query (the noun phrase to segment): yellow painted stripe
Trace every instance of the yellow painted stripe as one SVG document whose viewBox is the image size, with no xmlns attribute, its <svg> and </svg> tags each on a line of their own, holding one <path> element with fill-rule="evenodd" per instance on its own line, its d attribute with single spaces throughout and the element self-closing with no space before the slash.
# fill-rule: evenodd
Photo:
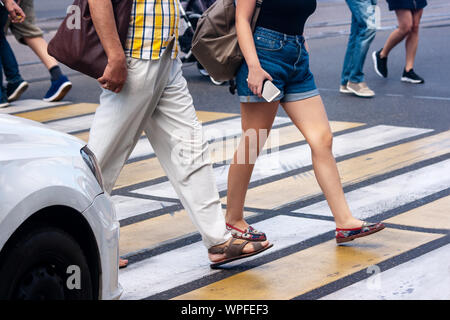
<svg viewBox="0 0 450 320">
<path fill-rule="evenodd" d="M 371 178 L 375 176 L 401 168 L 418 162 L 445 154 L 450 152 L 450 130 L 442 133 L 407 143 L 402 144 L 375 152 L 346 160 L 338 163 L 338 167 L 343 185 L 348 185 L 357 183 Z M 245 205 L 251 207 L 266 209 L 272 209 L 320 194 L 321 190 L 317 182 L 313 170 L 289 177 L 277 181 L 259 186 L 248 190 Z M 226 198 L 222 198 L 223 203 L 226 203 Z"/>
<path fill-rule="evenodd" d="M 201 123 L 205 123 L 213 121 L 220 120 L 232 117 L 238 116 L 240 114 L 230 113 L 215 112 L 207 111 L 199 111 L 197 110 L 196 112 L 198 119 Z"/>
<path fill-rule="evenodd" d="M 89 133 L 87 130 L 86 132 L 82 132 L 74 135 L 76 136 L 76 137 L 86 142 L 87 143 L 89 139 Z"/>
<path fill-rule="evenodd" d="M 148 181 L 165 176 L 165 173 L 159 162 L 158 158 L 150 158 L 125 165 L 120 174 L 116 182 L 114 189 L 117 189 Z"/>
<path fill-rule="evenodd" d="M 177 297 L 175 299 L 234 300 L 270 300 L 279 299 L 284 300 L 293 298 L 347 276 L 441 237 L 443 235 L 430 234 L 392 229 L 386 229 L 369 237 L 358 239 L 346 246 L 336 246 L 335 240 L 329 241 L 241 273 Z"/>
<path fill-rule="evenodd" d="M 18 113 L 14 115 L 16 116 L 40 122 L 44 122 L 54 120 L 58 120 L 75 116 L 79 116 L 87 114 L 94 113 L 99 104 L 87 103 L 80 103 L 78 104 L 74 104 L 44 109 L 26 112 Z"/>
<path fill-rule="evenodd" d="M 126 165 L 123 169 L 116 183 L 115 189 L 121 188 L 165 176 L 164 171 L 156 158 L 151 158 Z M 210 145 L 211 154 L 211 158 L 214 163 L 226 161 L 230 160 L 233 156 L 238 142 L 236 139 L 229 139 L 224 142 L 220 141 L 215 142 Z M 270 147 L 272 148 L 304 140 L 303 136 L 295 126 L 289 126 L 278 129 L 274 129 L 274 131 L 278 131 L 280 139 L 278 141 L 274 140 Z M 339 122 L 331 122 L 330 125 L 334 133 L 335 132 L 340 131 L 363 125 L 359 123 Z"/>
<path fill-rule="evenodd" d="M 232 117 L 237 116 L 237 114 L 227 113 L 214 112 L 202 111 L 196 111 L 198 119 L 200 122 L 205 123 L 217 120 L 220 120 Z M 87 142 L 89 138 L 89 132 L 83 132 L 75 135 L 77 137 Z"/>
<path fill-rule="evenodd" d="M 120 254 L 123 255 L 141 250 L 143 249 L 150 248 L 167 241 L 183 237 L 198 230 L 193 225 L 188 215 L 183 209 L 172 214 L 163 215 L 120 228 Z M 252 212 L 245 212 L 244 215 L 247 218 L 257 214 Z"/>
<path fill-rule="evenodd" d="M 450 196 L 448 196 L 438 200 L 396 216 L 385 221 L 385 222 L 410 226 L 417 227 L 429 228 L 434 229 L 450 229 Z"/>
</svg>

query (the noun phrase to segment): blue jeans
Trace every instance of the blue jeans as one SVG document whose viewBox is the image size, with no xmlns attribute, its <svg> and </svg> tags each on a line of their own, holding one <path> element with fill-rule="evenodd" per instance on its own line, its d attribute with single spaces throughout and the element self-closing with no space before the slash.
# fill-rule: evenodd
<svg viewBox="0 0 450 320">
<path fill-rule="evenodd" d="M 376 0 L 346 0 L 347 4 L 352 12 L 352 18 L 351 31 L 346 52 L 341 79 L 341 84 L 344 85 L 349 81 L 358 83 L 364 81 L 364 77 L 363 68 L 367 53 L 371 43 L 375 37 L 376 32 L 375 11 Z"/>
<path fill-rule="evenodd" d="M 273 101 L 290 102 L 297 101 L 320 95 L 314 80 L 314 77 L 309 68 L 309 54 L 305 48 L 303 35 L 287 35 L 268 29 L 261 27 L 257 27 L 254 33 L 254 40 L 258 57 L 262 68 L 271 75 L 273 79 L 273 83 L 280 91 L 280 95 Z M 238 72 L 236 78 L 237 90 L 241 102 L 265 102 L 264 98 L 260 98 L 254 95 L 248 87 L 247 79 L 249 71 L 246 62 L 244 62 Z"/>
<path fill-rule="evenodd" d="M 19 68 L 14 54 L 6 38 L 4 28 L 7 22 L 8 18 L 8 13 L 4 7 L 0 6 L 0 85 L 1 89 L 2 99 L 3 101 L 6 96 L 6 91 L 3 85 L 3 71 L 4 71 L 7 82 L 14 84 L 18 82 L 22 82 L 23 80 L 19 72 Z"/>
</svg>

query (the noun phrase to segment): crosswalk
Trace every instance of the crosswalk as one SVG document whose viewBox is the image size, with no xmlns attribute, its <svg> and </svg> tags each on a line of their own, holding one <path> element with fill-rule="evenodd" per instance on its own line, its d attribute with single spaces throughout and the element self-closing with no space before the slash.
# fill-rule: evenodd
<svg viewBox="0 0 450 320">
<path fill-rule="evenodd" d="M 112 195 L 121 225 L 120 254 L 130 259 L 130 266 L 120 271 L 119 279 L 124 289 L 123 299 L 428 299 L 450 299 L 450 131 L 436 132 L 431 129 L 334 121 L 330 123 L 334 136 L 333 150 L 350 207 L 355 216 L 361 219 L 386 221 L 387 230 L 338 247 L 334 240 L 334 224 L 331 213 L 314 176 L 309 147 L 300 133 L 286 117 L 277 117 L 269 140 L 261 157 L 257 161 L 245 202 L 245 215 L 255 228 L 266 232 L 274 247 L 264 253 L 226 266 L 219 270 L 210 270 L 206 251 L 147 140 L 142 136 L 120 176 Z M 32 100 L 25 100 L 0 111 L 40 122 L 54 129 L 69 133 L 87 142 L 90 127 L 97 105 L 85 103 L 74 104 L 66 103 L 50 104 Z M 239 141 L 241 127 L 239 114 L 198 111 L 210 148 L 217 185 L 225 209 L 226 203 L 227 177 L 230 160 Z"/>
</svg>

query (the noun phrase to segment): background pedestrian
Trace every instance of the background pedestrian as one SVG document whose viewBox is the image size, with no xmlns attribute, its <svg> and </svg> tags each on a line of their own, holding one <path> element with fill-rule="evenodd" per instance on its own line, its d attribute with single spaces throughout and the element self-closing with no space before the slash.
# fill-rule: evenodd
<svg viewBox="0 0 450 320">
<path fill-rule="evenodd" d="M 388 56 L 391 50 L 402 41 L 405 39 L 406 57 L 405 65 L 401 79 L 401 81 L 417 84 L 424 83 L 424 79 L 415 73 L 413 69 L 419 40 L 419 26 L 423 11 L 423 9 L 427 4 L 427 0 L 387 0 L 389 6 L 389 10 L 395 11 L 398 22 L 398 27 L 389 36 L 383 48 L 372 53 L 372 57 L 374 61 L 375 72 L 381 77 L 386 78 L 388 75 L 388 69 L 387 64 Z"/>
<path fill-rule="evenodd" d="M 352 15 L 351 31 L 348 42 L 341 79 L 340 93 L 351 93 L 361 97 L 372 97 L 376 94 L 370 89 L 364 81 L 364 74 L 363 69 L 368 50 L 376 34 L 375 7 L 377 0 L 345 0 L 351 11 Z"/>
<path fill-rule="evenodd" d="M 43 32 L 36 24 L 35 20 L 34 0 L 19 0 L 18 3 L 24 12 L 26 17 L 22 24 L 8 24 L 7 27 L 9 27 L 12 33 L 20 44 L 28 45 L 39 58 L 49 71 L 51 78 L 51 85 L 44 97 L 43 100 L 49 102 L 59 101 L 65 97 L 72 87 L 72 84 L 69 80 L 66 75 L 63 74 L 56 60 L 47 53 L 47 43 L 43 37 Z"/>
<path fill-rule="evenodd" d="M 10 16 L 13 23 L 20 23 L 24 21 L 25 17 L 24 13 L 13 0 L 5 0 L 4 3 L 0 2 L 0 85 L 1 89 L 0 108 L 7 107 L 10 101 L 18 99 L 23 92 L 27 89 L 28 83 L 22 79 L 15 56 L 6 38 L 4 28 L 8 20 L 8 15 Z M 6 89 L 3 85 L 3 70 L 8 83 Z"/>
</svg>

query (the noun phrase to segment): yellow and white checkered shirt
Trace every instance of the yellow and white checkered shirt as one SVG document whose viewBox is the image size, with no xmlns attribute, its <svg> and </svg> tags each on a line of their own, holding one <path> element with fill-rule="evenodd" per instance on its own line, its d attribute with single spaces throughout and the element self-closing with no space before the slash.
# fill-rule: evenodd
<svg viewBox="0 0 450 320">
<path fill-rule="evenodd" d="M 168 40 L 172 37 L 178 38 L 180 19 L 180 5 L 179 0 L 133 0 L 133 5 L 130 24 L 126 46 L 126 52 L 127 56 L 138 59 L 149 60 L 158 60 L 166 48 Z M 178 53 L 178 40 L 172 49 L 172 58 L 176 58 Z"/>
</svg>

